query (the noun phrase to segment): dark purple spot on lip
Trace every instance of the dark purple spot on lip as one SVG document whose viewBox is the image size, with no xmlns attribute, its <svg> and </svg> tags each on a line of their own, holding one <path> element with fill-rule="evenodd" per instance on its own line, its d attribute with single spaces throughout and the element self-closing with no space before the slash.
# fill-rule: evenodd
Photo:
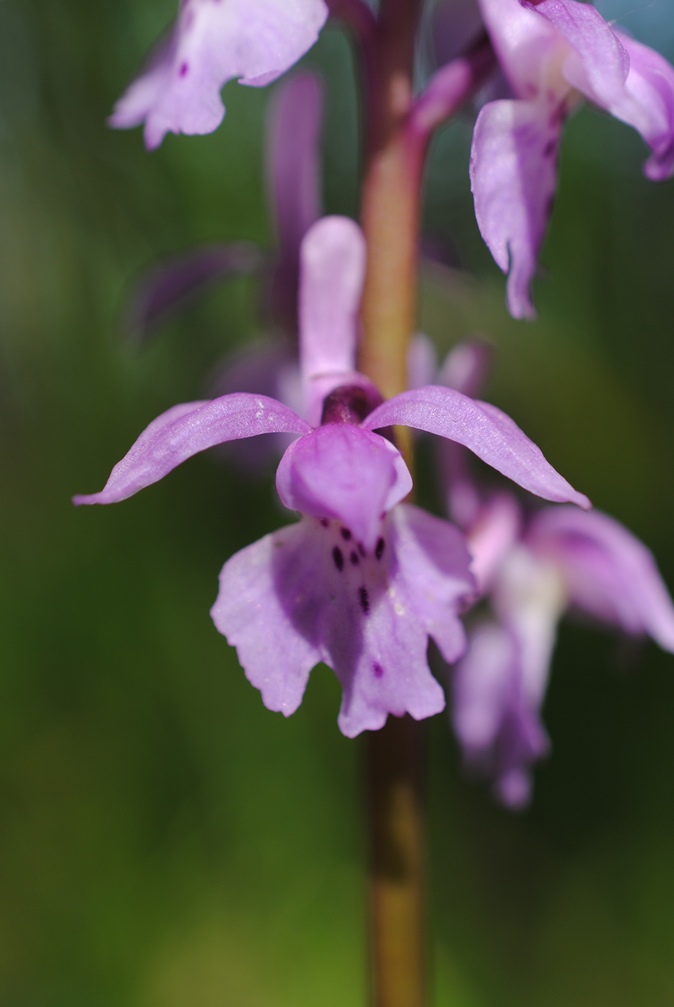
<svg viewBox="0 0 674 1007">
<path fill-rule="evenodd" d="M 333 560 L 338 571 L 341 572 L 344 567 L 344 559 L 342 551 L 337 547 L 333 547 L 332 554 Z"/>
<path fill-rule="evenodd" d="M 549 158 L 553 156 L 556 150 L 557 145 L 555 139 L 550 139 L 545 146 L 543 150 L 543 155 L 545 158 Z"/>
<path fill-rule="evenodd" d="M 381 664 L 377 662 L 373 662 L 372 669 L 375 677 L 380 678 L 384 676 L 384 670 Z"/>
<path fill-rule="evenodd" d="M 182 77 L 186 76 L 189 70 L 189 65 L 187 62 L 183 62 L 179 69 L 179 76 Z"/>
<path fill-rule="evenodd" d="M 385 541 L 383 537 L 380 537 L 376 543 L 375 552 L 375 556 L 377 560 L 381 560 L 384 553 L 385 547 Z"/>
<path fill-rule="evenodd" d="M 353 566 L 358 566 L 360 562 L 360 558 L 355 550 L 352 550 L 350 554 L 350 561 Z"/>
<path fill-rule="evenodd" d="M 362 586 L 358 590 L 359 602 L 364 615 L 368 615 L 370 611 L 369 595 L 366 587 Z"/>
<path fill-rule="evenodd" d="M 348 528 L 342 527 L 340 530 L 341 537 L 346 541 L 349 541 L 352 537 L 352 533 Z"/>
<path fill-rule="evenodd" d="M 320 523 L 322 527 L 327 528 L 329 525 L 329 520 L 327 519 L 320 519 Z"/>
</svg>

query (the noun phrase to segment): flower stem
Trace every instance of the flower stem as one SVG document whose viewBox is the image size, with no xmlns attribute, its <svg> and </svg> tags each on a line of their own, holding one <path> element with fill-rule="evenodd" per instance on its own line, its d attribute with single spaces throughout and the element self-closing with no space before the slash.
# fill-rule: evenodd
<svg viewBox="0 0 674 1007">
<path fill-rule="evenodd" d="M 395 718 L 391 717 L 383 729 L 368 735 L 366 743 L 367 775 L 367 810 L 370 842 L 369 855 L 369 916 L 371 1004 L 375 1007 L 424 1007 L 426 1001 L 425 866 L 424 802 L 425 724 L 416 722 L 409 717 Z"/>
<path fill-rule="evenodd" d="M 370 41 L 366 133 L 367 140 L 361 214 L 367 245 L 367 271 L 362 306 L 363 331 L 358 368 L 374 382 L 384 397 L 391 397 L 407 387 L 407 353 L 415 322 L 420 199 L 426 137 L 406 127 L 413 105 L 413 57 L 422 0 L 381 0 L 376 28 Z M 423 726 L 408 718 L 390 718 L 382 730 L 369 734 L 365 747 L 369 844 L 369 914 L 371 994 L 373 1007 L 424 1007 L 426 995 L 424 911 L 425 900 L 423 786 Z M 410 464 L 409 442 L 398 441 Z"/>
<path fill-rule="evenodd" d="M 373 47 L 373 70 L 369 100 L 369 121 L 366 125 L 367 145 L 361 215 L 368 251 L 367 271 L 362 308 L 363 331 L 359 367 L 377 386 L 386 398 L 405 390 L 407 381 L 407 351 L 415 320 L 420 197 L 425 144 L 417 142 L 416 135 L 405 128 L 413 103 L 412 81 L 414 45 L 422 0 L 382 0 Z"/>
</svg>

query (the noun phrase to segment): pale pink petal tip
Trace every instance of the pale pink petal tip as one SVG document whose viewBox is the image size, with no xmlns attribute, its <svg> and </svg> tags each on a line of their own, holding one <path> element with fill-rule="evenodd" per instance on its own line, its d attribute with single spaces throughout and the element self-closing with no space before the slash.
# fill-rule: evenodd
<svg viewBox="0 0 674 1007">
<path fill-rule="evenodd" d="M 145 141 L 149 150 L 158 147 L 166 133 L 205 134 L 213 131 L 221 122 L 225 111 L 219 92 L 226 82 L 233 79 L 252 86 L 265 86 L 289 69 L 315 42 L 328 13 L 324 0 L 256 0 L 255 4 L 247 0 L 184 0 L 171 33 L 155 49 L 143 70 L 118 102 L 109 121 L 112 126 L 124 128 L 145 123 Z"/>
</svg>

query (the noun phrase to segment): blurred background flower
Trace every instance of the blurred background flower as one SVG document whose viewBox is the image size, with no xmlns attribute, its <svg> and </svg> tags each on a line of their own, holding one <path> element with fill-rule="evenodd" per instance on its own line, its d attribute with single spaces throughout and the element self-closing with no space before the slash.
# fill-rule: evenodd
<svg viewBox="0 0 674 1007">
<path fill-rule="evenodd" d="M 102 484 L 111 465 L 152 417 L 174 403 L 197 398 L 211 362 L 259 334 L 255 283 L 246 277 L 213 290 L 139 351 L 118 337 L 130 284 L 158 257 L 217 240 L 274 243 L 264 198 L 263 121 L 270 92 L 226 87 L 227 120 L 213 136 L 168 139 L 149 156 L 138 133 L 109 132 L 104 119 L 151 42 L 175 14 L 172 2 L 1 0 L 0 9 L 0 494 L 3 523 L 0 569 L 0 1004 L 10 1007 L 258 1007 L 361 1004 L 364 971 L 358 749 L 334 728 L 340 690 L 328 671 L 314 673 L 303 708 L 289 721 L 266 711 L 208 619 L 222 558 L 278 526 L 271 479 L 268 498 L 205 455 L 119 509 L 76 513 L 69 496 L 83 486 Z M 544 714 L 555 752 L 536 772 L 535 796 L 529 810 L 516 817 L 493 805 L 486 788 L 463 780 L 457 748 L 443 716 L 431 725 L 431 819 L 434 1004 L 467 1007 L 626 1007 L 673 1002 L 674 806 L 672 801 L 674 686 L 673 660 L 650 645 L 637 654 L 617 651 L 613 637 L 567 623 L 561 633 Z M 420 323 L 444 351 L 457 340 L 481 331 L 497 345 L 492 400 L 513 415 L 565 475 L 652 547 L 669 587 L 674 586 L 672 345 L 674 186 L 649 184 L 641 174 L 642 144 L 618 123 L 588 107 L 566 128 L 558 203 L 541 258 L 550 279 L 535 290 L 540 321 L 528 326 L 507 318 L 503 282 L 477 232 L 467 178 L 471 122 L 458 122 L 435 141 L 425 207 L 429 236 L 455 248 L 465 272 L 425 280 Z M 327 212 L 355 214 L 356 124 L 351 58 L 343 35 L 329 27 L 305 62 L 327 76 L 323 191 Z M 674 60 L 670 3 L 660 0 L 642 9 L 616 0 L 599 9 Z"/>
</svg>

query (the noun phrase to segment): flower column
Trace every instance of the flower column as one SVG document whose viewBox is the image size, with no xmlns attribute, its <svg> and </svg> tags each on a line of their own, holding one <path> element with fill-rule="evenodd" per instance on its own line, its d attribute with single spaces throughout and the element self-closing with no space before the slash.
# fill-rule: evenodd
<svg viewBox="0 0 674 1007">
<path fill-rule="evenodd" d="M 368 258 L 362 309 L 363 333 L 359 365 L 387 398 L 406 389 L 407 350 L 415 319 L 419 208 L 424 145 L 416 142 L 406 127 L 413 100 L 412 81 L 415 38 L 422 0 L 382 0 L 370 52 L 371 66 L 362 215 Z M 369 733 L 366 741 L 369 856 L 370 965 L 372 1000 L 375 1007 L 422 1007 L 426 998 L 424 910 L 424 840 L 423 813 L 424 725 L 407 718 L 390 718 L 383 730 Z"/>
</svg>

